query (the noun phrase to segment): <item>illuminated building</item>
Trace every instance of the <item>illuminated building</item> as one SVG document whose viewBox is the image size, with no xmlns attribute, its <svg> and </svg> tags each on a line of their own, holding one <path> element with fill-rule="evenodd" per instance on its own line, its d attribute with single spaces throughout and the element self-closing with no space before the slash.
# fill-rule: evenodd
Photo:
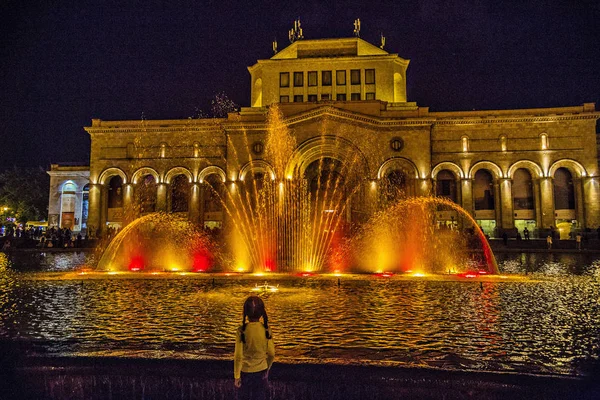
<svg viewBox="0 0 600 400">
<path fill-rule="evenodd" d="M 89 203 L 89 226 L 121 225 L 141 214 L 154 211 L 176 212 L 209 226 L 220 226 L 226 217 L 207 184 L 221 191 L 235 190 L 236 184 L 250 170 L 277 178 L 265 150 L 268 108 L 277 103 L 283 115 L 283 122 L 293 133 L 297 146 L 285 170 L 304 176 L 314 163 L 325 157 L 335 170 L 342 171 L 351 158 L 361 178 L 359 191 L 353 192 L 348 220 L 361 220 L 380 206 L 383 187 L 396 186 L 406 195 L 436 195 L 450 198 L 471 213 L 486 232 L 494 236 L 526 227 L 544 236 L 550 226 L 557 226 L 567 236 L 572 229 L 595 228 L 600 225 L 600 188 L 596 122 L 599 116 L 594 103 L 558 108 L 477 111 L 435 112 L 407 100 L 406 73 L 409 61 L 358 38 L 297 40 L 268 60 L 260 60 L 249 68 L 251 79 L 250 105 L 224 118 L 169 120 L 107 121 L 96 119 L 85 129 L 91 136 Z M 456 216 L 454 212 L 440 210 L 438 220 L 451 223 Z"/>
</svg>

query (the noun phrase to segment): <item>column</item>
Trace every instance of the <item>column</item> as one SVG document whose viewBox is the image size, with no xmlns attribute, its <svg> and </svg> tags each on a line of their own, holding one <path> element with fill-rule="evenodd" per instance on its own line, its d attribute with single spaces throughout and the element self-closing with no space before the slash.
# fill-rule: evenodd
<svg viewBox="0 0 600 400">
<path fill-rule="evenodd" d="M 500 179 L 501 210 L 502 229 L 513 229 L 514 227 L 513 207 L 512 196 L 512 180 L 508 178 Z"/>
<path fill-rule="evenodd" d="M 576 208 L 576 219 L 578 223 L 578 227 L 584 229 L 587 225 L 586 226 L 585 212 L 582 183 L 582 178 L 578 177 L 573 179 L 574 190 L 575 194 Z"/>
<path fill-rule="evenodd" d="M 543 220 L 542 207 L 541 196 L 540 179 L 533 179 L 534 191 L 535 212 L 536 228 L 543 228 Z M 535 233 L 531 232 L 532 236 Z"/>
<path fill-rule="evenodd" d="M 165 183 L 158 183 L 157 186 L 157 192 L 156 211 L 159 212 L 166 212 L 167 210 L 167 184 Z"/>
<path fill-rule="evenodd" d="M 596 177 L 587 177 L 583 179 L 583 192 L 584 204 L 586 227 L 594 229 L 600 226 L 600 178 Z"/>
<path fill-rule="evenodd" d="M 500 183 L 500 179 L 494 179 L 493 185 L 494 195 L 494 203 L 495 215 L 496 227 L 497 235 L 500 236 L 503 228 L 502 220 L 503 214 L 501 198 Z"/>
<path fill-rule="evenodd" d="M 95 228 L 95 236 L 98 237 L 103 234 L 108 220 L 108 187 L 103 185 L 101 187 L 101 202 L 100 217 L 99 224 Z"/>
<path fill-rule="evenodd" d="M 462 178 L 461 181 L 461 194 L 462 206 L 470 215 L 474 216 L 473 198 L 472 187 L 472 179 L 468 178 Z"/>
<path fill-rule="evenodd" d="M 201 217 L 200 208 L 200 185 L 197 183 L 192 183 L 190 186 L 190 192 L 188 208 L 189 212 L 188 213 L 188 218 L 190 222 L 196 224 L 200 223 L 200 215 Z"/>
<path fill-rule="evenodd" d="M 554 200 L 553 189 L 553 178 L 549 177 L 545 177 L 540 179 L 540 195 L 541 201 L 542 219 L 542 223 L 540 229 L 548 230 L 550 226 L 554 226 L 555 222 Z"/>
<path fill-rule="evenodd" d="M 88 220 L 87 224 L 89 233 L 90 226 L 96 231 L 101 225 L 102 208 L 106 205 L 102 203 L 102 185 L 89 183 L 89 201 Z"/>
<path fill-rule="evenodd" d="M 131 222 L 136 219 L 136 215 L 135 210 L 133 199 L 133 185 L 129 183 L 123 185 L 123 227 L 127 225 Z"/>
<path fill-rule="evenodd" d="M 426 179 L 422 179 L 420 178 L 416 180 L 417 187 L 416 196 L 426 196 L 430 195 L 431 191 L 431 183 L 430 179 L 424 178 Z"/>
</svg>

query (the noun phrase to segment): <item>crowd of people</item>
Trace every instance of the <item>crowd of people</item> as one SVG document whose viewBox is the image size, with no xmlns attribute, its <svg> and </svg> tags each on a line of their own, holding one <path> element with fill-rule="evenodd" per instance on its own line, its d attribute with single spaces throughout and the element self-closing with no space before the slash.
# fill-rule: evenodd
<svg viewBox="0 0 600 400">
<path fill-rule="evenodd" d="M 68 228 L 59 228 L 53 227 L 45 231 L 40 227 L 31 227 L 23 229 L 19 227 L 16 229 L 11 227 L 6 230 L 4 242 L 2 249 L 7 250 L 11 248 L 15 239 L 19 239 L 24 247 L 53 248 L 78 248 L 87 247 L 89 237 L 80 232 L 75 234 Z"/>
</svg>

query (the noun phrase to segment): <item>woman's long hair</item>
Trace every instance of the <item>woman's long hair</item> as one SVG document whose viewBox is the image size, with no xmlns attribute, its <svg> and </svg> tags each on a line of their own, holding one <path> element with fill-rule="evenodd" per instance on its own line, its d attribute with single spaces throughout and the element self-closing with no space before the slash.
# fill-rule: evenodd
<svg viewBox="0 0 600 400">
<path fill-rule="evenodd" d="M 262 316 L 265 329 L 266 338 L 271 340 L 271 337 L 268 325 L 268 317 L 265 308 L 264 303 L 260 297 L 256 296 L 251 296 L 246 299 L 243 308 L 243 321 L 241 335 L 241 341 L 245 344 L 245 337 L 246 319 L 253 320 L 259 320 Z"/>
</svg>

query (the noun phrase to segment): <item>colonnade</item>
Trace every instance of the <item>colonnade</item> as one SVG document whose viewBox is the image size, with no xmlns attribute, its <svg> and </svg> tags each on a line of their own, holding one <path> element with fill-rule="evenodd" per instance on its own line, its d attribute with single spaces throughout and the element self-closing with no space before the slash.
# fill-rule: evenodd
<svg viewBox="0 0 600 400">
<path fill-rule="evenodd" d="M 580 228 L 596 228 L 600 221 L 598 206 L 600 199 L 599 179 L 591 177 L 572 175 L 575 199 L 575 218 Z M 554 201 L 554 185 L 552 176 L 532 177 L 534 202 L 533 213 L 537 228 L 541 231 L 554 226 L 557 218 Z M 515 211 L 513 207 L 513 182 L 511 178 L 494 176 L 493 183 L 494 204 L 493 217 L 497 228 L 503 231 L 515 230 Z M 101 229 L 108 220 L 108 178 L 102 183 L 90 184 L 89 195 L 89 211 L 88 226 Z M 188 217 L 191 222 L 202 224 L 205 212 L 204 208 L 206 193 L 209 183 L 203 182 L 189 182 Z M 478 220 L 474 196 L 474 178 L 472 173 L 470 177 L 460 176 L 456 178 L 456 202 Z M 364 179 L 359 200 L 364 203 L 361 208 L 370 214 L 377 209 L 377 202 L 379 197 L 377 179 Z M 124 225 L 135 218 L 134 193 L 136 185 L 128 182 L 122 185 L 123 199 L 121 220 Z M 417 178 L 410 181 L 413 187 L 407 192 L 412 195 L 421 196 L 435 194 L 436 176 L 432 178 Z M 169 183 L 160 182 L 156 184 L 156 211 L 168 212 L 168 194 L 171 188 Z M 228 191 L 232 182 L 224 182 Z"/>
</svg>

